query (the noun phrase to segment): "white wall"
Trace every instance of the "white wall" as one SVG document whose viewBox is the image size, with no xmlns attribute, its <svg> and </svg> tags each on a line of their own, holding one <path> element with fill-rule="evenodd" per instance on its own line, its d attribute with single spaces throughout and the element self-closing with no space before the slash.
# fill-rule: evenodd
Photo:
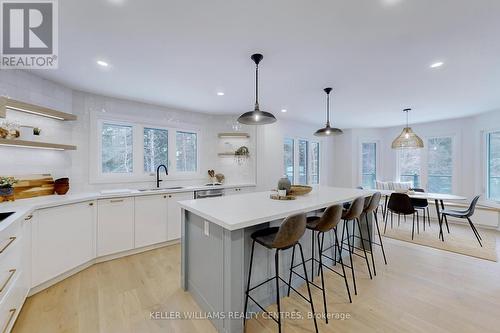
<svg viewBox="0 0 500 333">
<path fill-rule="evenodd" d="M 413 129 L 425 142 L 427 138 L 439 136 L 454 136 L 454 174 L 455 182 L 453 192 L 470 198 L 479 193 L 484 194 L 485 189 L 484 140 L 484 132 L 500 128 L 500 110 L 498 110 L 470 117 L 411 125 Z M 360 143 L 364 140 L 377 140 L 379 152 L 378 178 L 382 180 L 396 180 L 397 170 L 397 151 L 391 148 L 391 144 L 394 138 L 401 133 L 402 127 L 393 127 L 377 129 L 354 129 L 345 131 L 344 136 L 334 138 L 334 145 L 333 158 L 340 163 L 335 163 L 336 168 L 333 176 L 332 185 L 339 186 L 357 186 L 361 183 L 360 172 Z"/>
<path fill-rule="evenodd" d="M 123 118 L 148 123 L 174 127 L 185 126 L 200 130 L 200 156 L 199 163 L 200 175 L 194 179 L 172 180 L 163 186 L 178 185 L 201 184 L 209 181 L 205 170 L 212 169 L 225 174 L 227 183 L 257 183 L 259 188 L 265 190 L 275 187 L 278 180 L 283 175 L 283 138 L 287 136 L 312 139 L 315 126 L 302 123 L 279 120 L 276 124 L 258 127 L 239 125 L 237 130 L 251 134 L 247 141 L 230 140 L 235 146 L 246 145 L 250 148 L 250 157 L 247 162 L 239 165 L 234 158 L 218 158 L 217 153 L 223 151 L 226 140 L 218 140 L 217 133 L 235 131 L 236 116 L 218 116 L 172 109 L 131 101 L 76 91 L 26 72 L 20 71 L 2 71 L 0 78 L 0 94 L 31 103 L 49 107 L 79 116 L 77 122 L 63 122 L 47 118 L 32 116 L 20 112 L 8 111 L 7 120 L 14 119 L 22 124 L 35 125 L 42 128 L 41 141 L 75 144 L 78 148 L 74 151 L 66 152 L 5 147 L 0 147 L 0 155 L 4 162 L 0 164 L 0 175 L 13 175 L 51 173 L 55 178 L 70 177 L 71 192 L 90 191 L 118 188 L 141 188 L 154 186 L 154 176 L 148 181 L 129 183 L 95 183 L 89 172 L 90 168 L 96 163 L 91 129 L 95 115 L 113 118 Z M 322 184 L 329 184 L 331 160 L 331 143 L 322 140 L 320 150 L 325 153 L 321 159 L 320 180 Z"/>
</svg>

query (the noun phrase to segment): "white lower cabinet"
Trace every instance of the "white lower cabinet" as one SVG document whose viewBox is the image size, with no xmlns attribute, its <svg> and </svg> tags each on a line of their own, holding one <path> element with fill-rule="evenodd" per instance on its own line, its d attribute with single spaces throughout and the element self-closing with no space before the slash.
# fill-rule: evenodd
<svg viewBox="0 0 500 333">
<path fill-rule="evenodd" d="M 138 248 L 167 241 L 167 221 L 168 195 L 158 195 L 135 197 L 135 248 Z"/>
<path fill-rule="evenodd" d="M 188 192 L 186 193 L 174 193 L 168 195 L 168 240 L 173 240 L 181 238 L 181 209 L 178 203 L 180 201 L 186 200 L 190 200 L 194 198 L 194 192 Z"/>
<path fill-rule="evenodd" d="M 97 235 L 97 257 L 133 249 L 134 247 L 134 197 L 119 198 L 105 199 L 98 200 L 98 212 Z"/>
<path fill-rule="evenodd" d="M 36 217 L 31 224 L 32 230 L 32 286 L 36 286 L 72 269 L 86 262 L 95 258 L 95 224 L 96 218 L 95 201 L 65 205 L 52 208 L 43 209 L 39 210 Z"/>
</svg>

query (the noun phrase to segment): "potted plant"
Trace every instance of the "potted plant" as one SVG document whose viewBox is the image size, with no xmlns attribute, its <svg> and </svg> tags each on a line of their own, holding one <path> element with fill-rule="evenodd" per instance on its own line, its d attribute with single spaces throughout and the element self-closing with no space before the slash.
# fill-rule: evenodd
<svg viewBox="0 0 500 333">
<path fill-rule="evenodd" d="M 9 196 L 13 195 L 14 192 L 13 185 L 18 182 L 14 177 L 0 177 L 0 196 Z"/>
</svg>

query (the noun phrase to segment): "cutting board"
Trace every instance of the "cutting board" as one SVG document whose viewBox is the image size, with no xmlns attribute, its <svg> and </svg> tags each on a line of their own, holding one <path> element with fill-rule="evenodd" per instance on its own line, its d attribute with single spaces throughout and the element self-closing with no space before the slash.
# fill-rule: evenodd
<svg viewBox="0 0 500 333">
<path fill-rule="evenodd" d="M 14 186 L 14 195 L 15 199 L 22 199 L 50 195 L 54 194 L 54 180 L 50 174 L 35 174 L 31 175 L 23 175 L 13 176 L 19 181 Z"/>
</svg>

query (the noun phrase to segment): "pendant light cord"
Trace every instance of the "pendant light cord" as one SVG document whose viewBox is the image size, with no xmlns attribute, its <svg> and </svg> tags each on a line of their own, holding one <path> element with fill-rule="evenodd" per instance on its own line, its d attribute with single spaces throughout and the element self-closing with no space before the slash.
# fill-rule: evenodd
<svg viewBox="0 0 500 333">
<path fill-rule="evenodd" d="M 257 110 L 259 109 L 258 96 L 258 64 L 256 64 L 256 73 L 255 77 L 256 77 L 255 87 L 256 91 L 255 108 Z"/>
<path fill-rule="evenodd" d="M 329 93 L 327 93 L 327 124 L 331 123 L 330 122 L 330 109 L 329 111 L 330 104 Z"/>
</svg>

